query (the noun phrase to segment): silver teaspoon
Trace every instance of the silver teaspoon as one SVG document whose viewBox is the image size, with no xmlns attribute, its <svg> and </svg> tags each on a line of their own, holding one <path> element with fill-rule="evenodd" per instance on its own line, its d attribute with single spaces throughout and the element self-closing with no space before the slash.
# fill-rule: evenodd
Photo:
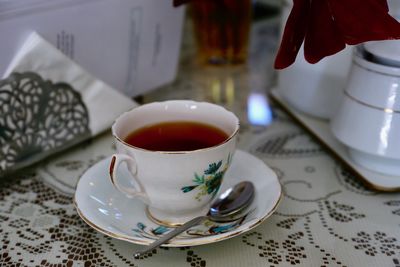
<svg viewBox="0 0 400 267">
<path fill-rule="evenodd" d="M 214 201 L 206 215 L 197 217 L 176 228 L 159 239 L 150 244 L 147 248 L 142 251 L 134 253 L 134 257 L 137 258 L 151 251 L 181 233 L 194 226 L 199 224 L 207 219 L 218 222 L 230 221 L 234 220 L 235 216 L 239 214 L 249 206 L 254 198 L 255 192 L 254 186 L 251 182 L 243 181 L 230 188 L 225 191 Z"/>
</svg>

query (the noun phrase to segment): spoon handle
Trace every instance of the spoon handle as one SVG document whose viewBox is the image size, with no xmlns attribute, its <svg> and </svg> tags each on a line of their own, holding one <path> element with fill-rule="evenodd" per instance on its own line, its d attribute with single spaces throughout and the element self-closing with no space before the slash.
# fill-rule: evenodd
<svg viewBox="0 0 400 267">
<path fill-rule="evenodd" d="M 134 257 L 137 258 L 149 252 L 163 244 L 174 237 L 188 229 L 194 226 L 199 224 L 203 221 L 209 217 L 207 216 L 200 216 L 195 218 L 176 228 L 159 239 L 150 244 L 147 248 L 141 251 L 134 253 Z"/>
</svg>

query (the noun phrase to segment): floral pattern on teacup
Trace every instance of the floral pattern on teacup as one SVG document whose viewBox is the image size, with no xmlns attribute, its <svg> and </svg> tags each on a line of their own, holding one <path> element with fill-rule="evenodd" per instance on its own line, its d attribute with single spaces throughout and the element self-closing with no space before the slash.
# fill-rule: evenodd
<svg viewBox="0 0 400 267">
<path fill-rule="evenodd" d="M 193 181 L 195 185 L 185 186 L 181 188 L 183 193 L 187 193 L 197 188 L 200 191 L 196 195 L 195 200 L 201 201 L 202 197 L 206 195 L 212 195 L 213 198 L 218 191 L 221 185 L 223 177 L 230 164 L 233 156 L 229 153 L 227 161 L 223 168 L 221 169 L 222 164 L 222 160 L 209 164 L 208 168 L 207 168 L 201 176 L 195 172 Z"/>
</svg>

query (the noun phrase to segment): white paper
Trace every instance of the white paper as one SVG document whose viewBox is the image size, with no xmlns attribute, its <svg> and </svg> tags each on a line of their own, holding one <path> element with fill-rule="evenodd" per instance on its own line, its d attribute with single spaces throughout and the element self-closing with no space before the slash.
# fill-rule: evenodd
<svg viewBox="0 0 400 267">
<path fill-rule="evenodd" d="M 15 0 L 0 2 L 0 72 L 3 73 L 13 57 L 31 32 L 36 31 L 47 40 L 97 78 L 102 80 L 118 90 L 130 96 L 134 96 L 155 88 L 171 81 L 175 78 L 179 55 L 184 9 L 172 7 L 172 0 L 88 0 L 84 1 L 70 0 L 49 1 L 41 0 L 29 1 Z"/>
<path fill-rule="evenodd" d="M 113 89 L 103 82 L 93 77 L 82 68 L 63 54 L 52 45 L 36 33 L 32 33 L 27 39 L 23 46 L 12 61 L 5 73 L 6 78 L 13 72 L 34 72 L 40 75 L 43 79 L 52 81 L 54 83 L 61 82 L 65 82 L 71 85 L 75 90 L 79 92 L 88 110 L 89 118 L 89 127 L 93 136 L 109 128 L 115 119 L 122 113 L 136 106 L 137 104 L 125 96 Z"/>
</svg>

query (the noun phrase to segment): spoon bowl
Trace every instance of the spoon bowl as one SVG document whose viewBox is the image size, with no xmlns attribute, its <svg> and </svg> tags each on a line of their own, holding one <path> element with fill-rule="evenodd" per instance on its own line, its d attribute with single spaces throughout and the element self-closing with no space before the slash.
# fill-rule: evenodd
<svg viewBox="0 0 400 267">
<path fill-rule="evenodd" d="M 218 222 L 229 221 L 235 219 L 236 215 L 241 214 L 252 202 L 254 198 L 255 192 L 254 185 L 250 182 L 245 181 L 237 184 L 233 187 L 228 189 L 224 192 L 214 201 L 209 210 L 208 215 L 209 219 Z"/>
</svg>

